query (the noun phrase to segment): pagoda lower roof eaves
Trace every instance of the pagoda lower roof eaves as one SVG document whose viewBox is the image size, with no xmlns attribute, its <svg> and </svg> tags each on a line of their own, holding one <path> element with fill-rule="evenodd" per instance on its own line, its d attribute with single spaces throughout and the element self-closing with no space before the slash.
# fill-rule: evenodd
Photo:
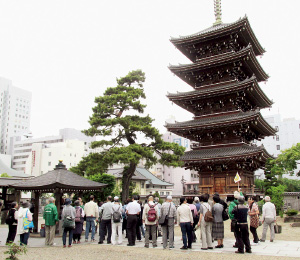
<svg viewBox="0 0 300 260">
<path fill-rule="evenodd" d="M 265 149 L 263 146 L 254 146 L 243 144 L 244 145 L 227 147 L 211 148 L 198 150 L 194 150 L 186 152 L 180 159 L 186 163 L 200 162 L 219 161 L 228 161 L 242 159 L 252 158 L 255 156 L 261 157 L 264 161 L 269 158 L 273 158 Z"/>
<path fill-rule="evenodd" d="M 176 101 L 185 101 L 198 100 L 203 99 L 201 100 L 207 99 L 212 97 L 216 97 L 223 96 L 227 94 L 232 93 L 249 88 L 255 90 L 255 92 L 249 92 L 254 96 L 258 102 L 259 107 L 264 108 L 271 106 L 274 103 L 266 95 L 262 90 L 258 84 L 256 77 L 252 75 L 252 77 L 240 82 L 236 81 L 229 82 L 226 84 L 216 84 L 208 88 L 199 89 L 192 91 L 186 92 L 170 93 L 166 94 L 170 101 L 177 103 Z"/>
<path fill-rule="evenodd" d="M 176 46 L 179 50 L 181 45 L 191 44 L 195 44 L 201 42 L 210 40 L 223 35 L 227 35 L 238 30 L 243 30 L 243 27 L 249 37 L 250 44 L 252 44 L 256 55 L 262 55 L 265 51 L 263 47 L 261 46 L 254 33 L 251 27 L 247 16 L 243 17 L 245 18 L 241 18 L 237 21 L 232 23 L 223 23 L 218 25 L 212 26 L 206 29 L 194 34 L 186 36 L 179 36 L 179 38 L 173 38 L 172 36 L 170 40 L 174 46 Z"/>
<path fill-rule="evenodd" d="M 277 131 L 269 125 L 264 119 L 259 111 L 255 110 L 256 111 L 241 112 L 225 114 L 220 114 L 219 116 L 215 116 L 209 117 L 207 116 L 199 119 L 182 122 L 178 122 L 171 124 L 170 123 L 165 125 L 168 131 L 175 132 L 182 130 L 182 131 L 186 131 L 196 129 L 202 129 L 213 128 L 232 125 L 236 125 L 252 121 L 256 123 L 258 129 L 260 129 L 262 133 L 266 136 L 274 135 Z"/>
<path fill-rule="evenodd" d="M 266 81 L 269 77 L 258 62 L 251 45 L 248 46 L 237 52 L 230 52 L 224 53 L 206 58 L 203 58 L 194 63 L 188 64 L 172 65 L 168 66 L 171 71 L 183 80 L 190 84 L 191 84 L 184 76 L 185 73 L 189 73 L 193 74 L 193 72 L 204 70 L 206 69 L 218 67 L 238 61 L 242 58 L 245 58 L 245 62 L 247 63 L 249 67 L 253 68 L 256 71 L 253 71 L 258 81 Z"/>
</svg>

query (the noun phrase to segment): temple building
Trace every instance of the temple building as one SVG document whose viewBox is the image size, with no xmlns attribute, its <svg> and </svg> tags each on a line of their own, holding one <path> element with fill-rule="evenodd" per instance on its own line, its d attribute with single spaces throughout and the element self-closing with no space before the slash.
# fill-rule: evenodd
<svg viewBox="0 0 300 260">
<path fill-rule="evenodd" d="M 169 94 L 167 96 L 172 102 L 193 114 L 193 120 L 183 122 L 167 123 L 166 127 L 170 132 L 191 140 L 191 150 L 185 153 L 182 158 L 185 168 L 195 170 L 199 176 L 199 193 L 207 193 L 212 194 L 216 192 L 225 195 L 232 194 L 237 188 L 238 184 L 233 181 L 237 171 L 241 177 L 240 188 L 248 194 L 254 193 L 254 171 L 263 167 L 267 159 L 272 156 L 261 146 L 257 146 L 252 142 L 275 134 L 276 130 L 269 125 L 261 115 L 260 109 L 271 107 L 272 102 L 264 93 L 258 83 L 268 80 L 268 76 L 257 60 L 256 56 L 261 56 L 265 51 L 256 38 L 246 16 L 233 23 L 222 23 L 220 16 L 220 2 L 216 0 L 215 6 L 216 20 L 213 26 L 197 33 L 192 35 L 171 39 L 172 44 L 187 57 L 191 60 L 191 64 L 172 66 L 168 67 L 174 74 L 191 86 L 193 90 L 189 92 Z"/>
</svg>

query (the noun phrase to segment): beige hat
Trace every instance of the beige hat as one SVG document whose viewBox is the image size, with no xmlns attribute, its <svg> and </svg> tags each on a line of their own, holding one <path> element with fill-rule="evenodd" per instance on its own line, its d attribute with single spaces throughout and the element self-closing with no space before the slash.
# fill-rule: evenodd
<svg viewBox="0 0 300 260">
<path fill-rule="evenodd" d="M 237 191 L 235 191 L 234 194 L 234 198 L 237 199 L 240 197 L 240 193 Z"/>
<path fill-rule="evenodd" d="M 194 201 L 199 201 L 199 199 L 200 198 L 196 197 L 195 196 Z"/>
</svg>

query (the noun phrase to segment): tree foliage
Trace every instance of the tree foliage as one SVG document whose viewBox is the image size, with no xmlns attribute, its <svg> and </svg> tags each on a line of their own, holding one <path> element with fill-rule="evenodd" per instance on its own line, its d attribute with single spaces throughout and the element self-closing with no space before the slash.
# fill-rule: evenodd
<svg viewBox="0 0 300 260">
<path fill-rule="evenodd" d="M 285 178 L 281 178 L 280 180 L 279 178 L 279 183 L 287 188 L 284 190 L 287 192 L 300 192 L 300 180 L 291 179 Z"/>
<path fill-rule="evenodd" d="M 283 194 L 285 191 L 285 189 L 286 187 L 282 185 L 278 185 L 278 186 L 275 187 L 275 186 L 269 188 L 269 194 L 271 198 L 271 202 L 275 204 L 277 214 L 282 214 L 282 208 L 284 204 L 283 199 Z"/>
<path fill-rule="evenodd" d="M 131 179 L 139 162 L 144 161 L 147 168 L 159 162 L 164 165 L 177 167 L 183 165 L 179 158 L 184 152 L 184 148 L 174 143 L 164 142 L 161 135 L 158 130 L 152 126 L 153 120 L 149 115 L 143 115 L 146 105 L 142 104 L 141 100 L 146 98 L 144 91 L 143 84 L 145 81 L 145 73 L 140 70 L 130 71 L 125 77 L 117 79 L 117 86 L 113 87 L 107 88 L 103 95 L 94 99 L 96 104 L 93 108 L 93 113 L 89 120 L 90 128 L 82 132 L 89 136 L 96 136 L 100 139 L 92 143 L 92 148 L 97 148 L 100 152 L 91 154 L 85 158 L 83 160 L 74 171 L 81 175 L 86 174 L 87 176 L 105 172 L 108 168 L 114 164 L 124 164 L 124 168 L 122 182 L 122 202 L 129 197 L 129 188 Z M 158 158 L 155 153 L 160 154 Z"/>
</svg>

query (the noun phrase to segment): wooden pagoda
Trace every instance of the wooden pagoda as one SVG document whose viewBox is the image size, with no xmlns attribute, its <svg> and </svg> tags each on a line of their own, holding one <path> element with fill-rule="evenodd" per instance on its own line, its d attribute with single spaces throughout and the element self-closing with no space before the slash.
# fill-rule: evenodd
<svg viewBox="0 0 300 260">
<path fill-rule="evenodd" d="M 266 122 L 260 113 L 260 109 L 270 107 L 272 103 L 260 88 L 259 83 L 267 80 L 268 76 L 258 62 L 256 56 L 261 55 L 265 52 L 255 36 L 246 17 L 229 24 L 220 23 L 220 14 L 217 18 L 216 23 L 211 27 L 193 35 L 171 39 L 171 43 L 193 62 L 185 65 L 172 66 L 168 68 L 176 75 L 195 89 L 189 92 L 172 94 L 167 95 L 169 100 L 193 114 L 193 120 L 166 124 L 168 131 L 191 140 L 191 151 L 186 152 L 182 158 L 185 168 L 197 171 L 199 175 L 199 193 L 207 193 L 212 194 L 216 192 L 226 195 L 231 194 L 237 189 L 237 184 L 233 182 L 237 171 L 242 179 L 239 184 L 247 194 L 253 193 L 254 181 L 254 171 L 264 166 L 267 159 L 271 157 L 264 148 L 256 146 L 253 141 L 260 140 L 264 137 L 274 135 L 276 131 Z"/>
</svg>

